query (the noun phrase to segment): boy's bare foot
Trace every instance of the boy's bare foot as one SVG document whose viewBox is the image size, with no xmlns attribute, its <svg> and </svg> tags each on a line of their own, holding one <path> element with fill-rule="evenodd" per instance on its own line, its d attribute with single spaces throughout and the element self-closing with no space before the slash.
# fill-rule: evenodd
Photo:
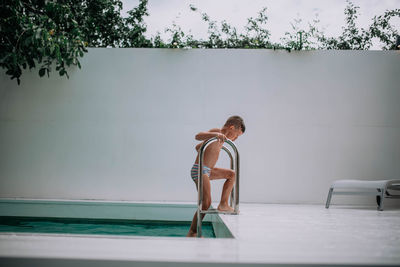
<svg viewBox="0 0 400 267">
<path fill-rule="evenodd" d="M 227 204 L 224 204 L 220 203 L 217 209 L 220 211 L 229 212 L 234 212 L 234 209 Z"/>
<path fill-rule="evenodd" d="M 186 237 L 197 237 L 197 233 L 190 230 L 189 229 L 188 235 L 187 233 Z"/>
</svg>

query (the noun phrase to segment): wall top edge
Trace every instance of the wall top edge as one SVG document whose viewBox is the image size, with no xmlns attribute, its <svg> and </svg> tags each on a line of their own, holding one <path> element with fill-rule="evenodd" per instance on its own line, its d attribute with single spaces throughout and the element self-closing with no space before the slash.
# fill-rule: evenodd
<svg viewBox="0 0 400 267">
<path fill-rule="evenodd" d="M 132 50 L 153 51 L 172 52 L 194 52 L 205 51 L 209 52 L 222 51 L 230 51 L 251 52 L 266 53 L 264 52 L 271 53 L 285 53 L 289 54 L 294 53 L 296 54 L 301 53 L 340 53 L 344 54 L 351 53 L 360 53 L 397 54 L 400 56 L 400 50 L 333 50 L 335 49 L 327 50 L 299 50 L 301 51 L 295 50 L 289 51 L 282 49 L 255 49 L 233 48 L 206 48 L 208 49 L 200 48 L 191 48 L 187 49 L 183 48 L 115 48 L 93 47 L 87 47 L 88 51 L 114 50 L 123 50 L 127 51 Z"/>
</svg>

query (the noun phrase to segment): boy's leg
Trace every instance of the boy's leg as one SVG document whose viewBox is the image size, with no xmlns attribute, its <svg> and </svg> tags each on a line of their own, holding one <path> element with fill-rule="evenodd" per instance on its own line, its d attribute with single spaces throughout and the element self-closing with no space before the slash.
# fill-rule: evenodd
<svg viewBox="0 0 400 267">
<path fill-rule="evenodd" d="M 202 210 L 206 210 L 210 207 L 211 203 L 211 193 L 210 180 L 208 176 L 209 175 L 203 174 L 203 201 Z M 189 237 L 196 237 L 197 233 L 197 210 L 193 217 L 192 223 L 188 234 L 186 235 Z M 197 185 L 198 181 L 196 180 L 195 179 L 196 187 L 198 189 Z M 201 217 L 204 218 L 205 214 L 202 214 Z"/>
<path fill-rule="evenodd" d="M 229 206 L 228 201 L 232 190 L 235 183 L 235 171 L 234 171 L 230 169 L 216 168 L 212 168 L 210 176 L 210 180 L 221 179 L 226 179 L 225 183 L 224 183 L 222 192 L 221 196 L 221 200 L 219 206 L 218 205 L 218 210 L 225 211 L 232 211 L 233 213 L 233 208 Z"/>
</svg>

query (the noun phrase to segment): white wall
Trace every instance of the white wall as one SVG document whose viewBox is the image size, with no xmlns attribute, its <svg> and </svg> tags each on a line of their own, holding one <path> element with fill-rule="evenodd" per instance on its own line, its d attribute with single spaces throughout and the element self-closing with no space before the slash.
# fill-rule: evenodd
<svg viewBox="0 0 400 267">
<path fill-rule="evenodd" d="M 228 116 L 236 114 L 243 116 L 247 127 L 246 133 L 236 141 L 241 153 L 241 201 L 276 203 L 324 203 L 330 182 L 336 179 L 400 179 L 400 53 L 393 51 L 320 51 L 294 52 L 262 50 L 184 50 L 162 49 L 90 49 L 82 60 L 82 69 L 70 69 L 70 80 L 52 73 L 50 78 L 39 78 L 36 71 L 24 73 L 20 87 L 2 73 L 0 79 L 0 197 L 134 200 L 196 201 L 195 186 L 188 175 L 195 156 L 195 134 L 199 131 L 221 126 Z M 221 182 L 214 182 L 213 196 L 215 200 L 219 197 Z M 220 166 L 228 166 L 225 155 Z"/>
</svg>

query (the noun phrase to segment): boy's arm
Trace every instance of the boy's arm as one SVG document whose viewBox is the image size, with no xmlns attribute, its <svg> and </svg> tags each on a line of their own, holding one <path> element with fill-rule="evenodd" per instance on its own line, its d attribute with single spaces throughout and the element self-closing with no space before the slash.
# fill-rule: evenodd
<svg viewBox="0 0 400 267">
<path fill-rule="evenodd" d="M 201 143 L 197 144 L 195 148 L 196 151 L 198 151 L 203 143 L 202 141 Z"/>
<path fill-rule="evenodd" d="M 218 137 L 221 141 L 225 141 L 226 139 L 225 135 L 223 135 L 220 131 L 220 129 L 214 128 L 207 132 L 202 132 L 198 133 L 195 137 L 196 140 L 200 141 L 204 141 L 210 139 L 214 137 Z"/>
</svg>

